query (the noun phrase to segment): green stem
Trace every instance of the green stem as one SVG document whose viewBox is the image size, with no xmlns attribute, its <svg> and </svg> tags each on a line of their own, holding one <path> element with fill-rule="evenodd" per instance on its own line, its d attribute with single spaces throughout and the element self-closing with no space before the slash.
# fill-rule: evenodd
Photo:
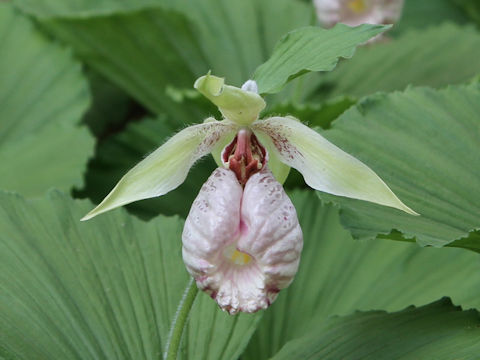
<svg viewBox="0 0 480 360">
<path fill-rule="evenodd" d="M 185 326 L 192 306 L 198 292 L 198 289 L 192 277 L 185 290 L 176 312 L 174 317 L 167 342 L 166 349 L 164 355 L 164 359 L 169 360 L 176 360 L 179 347 L 183 332 Z"/>
</svg>

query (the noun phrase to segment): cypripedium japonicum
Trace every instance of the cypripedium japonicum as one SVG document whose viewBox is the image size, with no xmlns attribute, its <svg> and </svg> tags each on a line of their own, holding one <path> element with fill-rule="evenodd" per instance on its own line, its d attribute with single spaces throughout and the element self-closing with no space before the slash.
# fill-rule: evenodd
<svg viewBox="0 0 480 360">
<path fill-rule="evenodd" d="M 249 80 L 241 88 L 225 85 L 223 78 L 207 75 L 196 80 L 194 87 L 218 107 L 224 118 L 221 122 L 209 117 L 201 124 L 190 126 L 179 132 L 128 172 L 100 204 L 81 220 L 86 220 L 117 207 L 139 200 L 163 195 L 179 186 L 185 179 L 189 170 L 198 159 L 210 153 L 214 155 L 219 166 L 203 186 L 193 204 L 185 223 L 183 234 L 183 258 L 188 271 L 195 279 L 198 287 L 215 299 L 221 308 L 233 314 L 239 311 L 252 312 L 268 307 L 275 299 L 279 291 L 289 285 L 297 272 L 303 240 L 295 208 L 281 186 L 291 166 L 300 172 L 309 186 L 317 190 L 397 208 L 411 214 L 417 214 L 400 201 L 384 182 L 367 166 L 331 143 L 316 132 L 292 117 L 272 117 L 259 120 L 259 113 L 267 106 L 257 91 L 256 82 Z"/>
</svg>

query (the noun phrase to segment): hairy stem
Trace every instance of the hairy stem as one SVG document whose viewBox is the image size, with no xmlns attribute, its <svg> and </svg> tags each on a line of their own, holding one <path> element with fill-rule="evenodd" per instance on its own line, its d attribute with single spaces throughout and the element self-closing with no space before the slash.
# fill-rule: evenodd
<svg viewBox="0 0 480 360">
<path fill-rule="evenodd" d="M 185 290 L 176 312 L 174 317 L 172 323 L 164 354 L 164 360 L 176 360 L 179 347 L 183 332 L 185 326 L 192 306 L 198 292 L 198 289 L 193 278 L 191 278 Z"/>
</svg>

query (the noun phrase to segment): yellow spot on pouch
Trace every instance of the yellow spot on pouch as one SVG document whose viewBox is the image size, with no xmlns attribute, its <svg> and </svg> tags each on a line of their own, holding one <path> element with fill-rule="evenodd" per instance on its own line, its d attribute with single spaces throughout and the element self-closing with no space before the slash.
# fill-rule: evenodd
<svg viewBox="0 0 480 360">
<path fill-rule="evenodd" d="M 231 257 L 232 262 L 239 265 L 244 265 L 248 264 L 251 260 L 252 259 L 251 256 L 245 253 L 239 251 L 235 249 Z"/>
<path fill-rule="evenodd" d="M 246 253 L 240 251 L 236 249 L 235 245 L 229 245 L 224 251 L 224 255 L 233 263 L 237 265 L 245 265 L 251 262 L 252 261 L 252 257 Z"/>
<path fill-rule="evenodd" d="M 361 13 L 365 11 L 367 7 L 365 0 L 353 0 L 348 3 L 348 7 L 354 12 L 357 13 Z"/>
</svg>

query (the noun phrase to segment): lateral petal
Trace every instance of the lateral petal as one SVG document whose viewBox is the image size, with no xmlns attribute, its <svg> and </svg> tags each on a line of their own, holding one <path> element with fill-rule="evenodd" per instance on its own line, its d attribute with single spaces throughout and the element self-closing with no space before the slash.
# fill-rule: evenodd
<svg viewBox="0 0 480 360">
<path fill-rule="evenodd" d="M 124 175 L 114 188 L 98 206 L 80 220 L 87 220 L 97 215 L 115 208 L 135 201 L 163 195 L 174 189 L 183 183 L 191 167 L 198 159 L 211 152 L 216 144 L 236 129 L 235 125 L 227 121 L 218 121 L 214 120 L 205 123 L 188 127 L 180 131 Z"/>
<path fill-rule="evenodd" d="M 298 170 L 303 176 L 307 184 L 314 189 L 336 195 L 358 199 L 396 208 L 413 215 L 419 215 L 401 202 L 379 176 L 365 164 L 348 154 L 296 119 L 289 117 L 273 117 L 268 119 L 255 122 L 252 126 L 255 132 L 262 132 L 271 138 L 277 155 L 284 163 Z"/>
</svg>

